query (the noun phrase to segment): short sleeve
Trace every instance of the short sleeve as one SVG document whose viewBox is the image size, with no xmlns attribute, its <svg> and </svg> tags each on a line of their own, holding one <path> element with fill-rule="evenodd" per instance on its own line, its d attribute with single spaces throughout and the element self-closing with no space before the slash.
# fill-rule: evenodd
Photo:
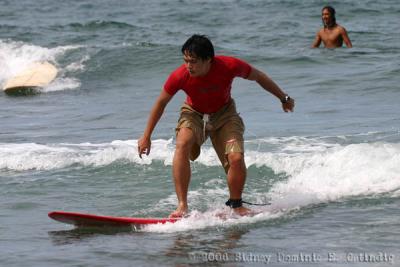
<svg viewBox="0 0 400 267">
<path fill-rule="evenodd" d="M 244 61 L 240 59 L 231 57 L 230 60 L 232 62 L 230 62 L 233 73 L 234 76 L 237 77 L 245 78 L 245 79 L 249 76 L 252 69 L 251 65 Z"/>
<path fill-rule="evenodd" d="M 171 73 L 164 84 L 164 90 L 170 95 L 174 95 L 176 94 L 178 90 L 182 89 L 182 82 L 184 75 L 183 70 L 184 72 L 184 67 L 183 65 L 181 66 Z"/>
</svg>

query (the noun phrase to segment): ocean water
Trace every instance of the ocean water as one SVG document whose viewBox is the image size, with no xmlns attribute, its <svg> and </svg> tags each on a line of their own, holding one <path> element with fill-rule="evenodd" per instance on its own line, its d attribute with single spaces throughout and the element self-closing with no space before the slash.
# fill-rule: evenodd
<svg viewBox="0 0 400 267">
<path fill-rule="evenodd" d="M 2 0 L 0 12 L 0 84 L 24 69 L 30 62 L 48 60 L 60 70 L 55 81 L 35 94 L 24 96 L 10 96 L 0 93 L 0 266 L 311 266 L 400 266 L 400 212 L 400 62 L 399 1 L 346 0 L 329 2 L 336 8 L 338 23 L 346 27 L 354 49 L 309 49 L 321 24 L 320 13 L 325 1 L 261 0 L 102 1 Z M 245 144 L 248 175 L 243 199 L 252 202 L 271 202 L 269 206 L 253 208 L 260 212 L 257 216 L 222 220 L 214 214 L 223 210 L 228 195 L 224 173 L 209 142 L 204 145 L 200 158 L 192 164 L 193 173 L 189 192 L 190 216 L 177 223 L 147 227 L 137 231 L 120 232 L 113 230 L 78 229 L 48 219 L 47 212 L 61 210 L 120 216 L 165 217 L 175 208 L 176 200 L 171 174 L 171 163 L 174 150 L 174 129 L 184 95 L 179 92 L 168 106 L 153 135 L 152 153 L 143 159 L 138 158 L 136 141 L 143 132 L 150 109 L 170 72 L 182 63 L 180 47 L 192 33 L 206 34 L 211 38 L 218 54 L 232 55 L 243 59 L 265 72 L 296 100 L 295 113 L 286 114 L 280 109 L 280 102 L 253 82 L 235 79 L 232 93 L 246 125 Z"/>
</svg>

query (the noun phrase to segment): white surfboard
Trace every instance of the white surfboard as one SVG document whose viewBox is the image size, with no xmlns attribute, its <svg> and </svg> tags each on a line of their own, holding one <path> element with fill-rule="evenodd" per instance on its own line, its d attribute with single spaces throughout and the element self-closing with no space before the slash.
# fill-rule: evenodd
<svg viewBox="0 0 400 267">
<path fill-rule="evenodd" d="M 6 81 L 5 85 L 3 86 L 3 90 L 7 93 L 12 93 L 21 90 L 40 87 L 43 87 L 47 85 L 52 81 L 53 81 L 57 74 L 57 70 L 55 66 L 54 66 L 48 62 L 38 62 L 32 64 L 26 69 L 20 73 Z"/>
</svg>

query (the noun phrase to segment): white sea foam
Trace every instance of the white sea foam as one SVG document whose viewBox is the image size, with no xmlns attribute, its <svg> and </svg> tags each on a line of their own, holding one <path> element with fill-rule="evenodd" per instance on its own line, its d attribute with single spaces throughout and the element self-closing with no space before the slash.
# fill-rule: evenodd
<svg viewBox="0 0 400 267">
<path fill-rule="evenodd" d="M 47 86 L 42 89 L 42 92 L 48 92 L 65 90 L 76 89 L 80 87 L 81 85 L 81 83 L 79 79 L 75 78 L 64 78 L 58 77 L 60 78 L 57 78 L 51 83 Z"/>
<path fill-rule="evenodd" d="M 253 202 L 265 202 L 265 198 L 271 201 L 271 206 L 259 208 L 260 214 L 256 216 L 229 220 L 223 220 L 213 214 L 224 209 L 223 202 L 227 195 L 226 185 L 219 179 L 213 178 L 202 188 L 189 191 L 189 199 L 192 208 L 204 210 L 205 205 L 207 210 L 201 214 L 194 212 L 193 215 L 175 224 L 157 225 L 144 229 L 150 231 L 159 231 L 164 232 L 203 228 L 211 226 L 223 226 L 227 224 L 238 224 L 268 220 L 309 205 L 339 201 L 351 197 L 365 196 L 372 197 L 376 195 L 389 193 L 397 197 L 400 193 L 400 144 L 379 142 L 344 145 L 325 143 L 319 139 L 294 137 L 290 139 L 266 139 L 249 141 L 255 143 L 279 144 L 271 151 L 247 150 L 246 159 L 247 166 L 266 166 L 272 169 L 275 173 L 285 175 L 286 179 L 276 182 L 269 190 L 263 193 L 255 189 L 249 189 Z M 171 165 L 174 148 L 173 140 L 160 140 L 153 140 L 151 154 L 140 159 L 137 154 L 136 140 L 121 141 L 117 140 L 109 143 L 95 144 L 90 143 L 72 144 L 0 144 L 0 170 L 11 171 L 46 170 L 60 169 L 72 166 L 106 166 L 120 161 L 137 164 L 150 164 L 154 161 L 161 161 L 166 165 Z M 219 165 L 217 157 L 212 148 L 205 146 L 197 162 L 206 166 L 214 166 Z M 171 196 L 161 200 L 156 207 L 169 210 L 176 204 L 176 196 L 172 193 Z"/>
<path fill-rule="evenodd" d="M 298 138 L 292 141 L 282 140 L 278 149 L 274 148 L 273 151 L 246 150 L 246 166 L 267 166 L 271 168 L 277 173 L 285 173 L 289 176 L 296 177 L 302 175 L 322 178 L 327 177 L 340 178 L 349 176 L 368 176 L 375 175 L 394 176 L 399 170 L 400 144 L 380 142 L 344 145 L 325 143 L 319 140 Z M 137 140 L 116 140 L 109 143 L 95 144 L 91 143 L 71 144 L 43 144 L 23 143 L 19 144 L 5 143 L 0 144 L 0 169 L 6 169 L 20 171 L 36 169 L 41 170 L 49 170 L 67 167 L 73 164 L 79 164 L 83 166 L 104 166 L 120 160 L 126 161 L 138 164 L 150 164 L 154 161 L 161 161 L 166 165 L 171 165 L 174 148 L 173 140 L 153 139 L 151 154 L 140 159 L 137 154 Z M 211 145 L 202 148 L 201 156 L 195 161 L 208 167 L 221 165 Z M 268 139 L 249 141 L 268 143 Z M 47 158 L 53 158 L 49 163 Z"/>
<path fill-rule="evenodd" d="M 238 216 L 233 214 L 227 207 L 223 209 L 214 209 L 203 212 L 195 211 L 191 212 L 189 216 L 178 221 L 174 223 L 159 224 L 149 225 L 143 228 L 142 231 L 155 232 L 167 233 L 176 232 L 185 232 L 191 230 L 203 229 L 209 227 L 227 227 L 238 226 L 243 224 L 247 224 L 254 223 L 262 221 L 269 220 L 281 217 L 285 213 L 281 210 L 269 211 L 265 211 L 258 214 L 254 216 Z"/>
<path fill-rule="evenodd" d="M 81 48 L 81 46 L 72 45 L 68 46 L 60 46 L 52 48 L 48 48 L 22 42 L 17 42 L 8 40 L 4 41 L 0 40 L 0 85 L 4 84 L 9 79 L 23 71 L 33 63 L 36 62 L 46 61 L 50 62 L 56 66 L 58 70 L 58 73 L 56 79 L 46 87 L 42 89 L 42 92 L 57 91 L 61 90 L 74 89 L 80 87 L 80 82 L 77 78 L 68 76 L 67 72 L 82 70 L 84 69 L 84 64 L 88 59 L 89 56 L 86 56 L 77 62 L 69 63 L 71 64 L 64 68 L 57 61 L 64 56 L 69 51 Z"/>
<path fill-rule="evenodd" d="M 155 140 L 153 143 L 153 150 L 150 157 L 144 157 L 143 161 L 137 154 L 137 148 L 136 141 L 119 141 L 118 140 L 110 143 L 98 144 L 85 143 L 81 144 L 53 144 L 47 145 L 30 143 L 16 144 L 10 144 L 6 143 L 0 144 L 0 170 L 5 169 L 17 171 L 38 170 L 49 170 L 70 167 L 71 165 L 94 166 L 105 166 L 117 161 L 122 160 L 140 164 L 150 164 L 154 160 L 162 160 L 166 165 L 170 165 L 173 151 L 172 140 Z"/>
<path fill-rule="evenodd" d="M 307 146 L 302 154 L 297 148 L 295 152 L 287 153 L 266 153 L 251 151 L 252 156 L 247 160 L 252 164 L 269 166 L 276 172 L 283 172 L 288 176 L 287 180 L 275 183 L 269 192 L 262 193 L 256 192 L 250 192 L 257 202 L 265 202 L 265 198 L 270 199 L 271 205 L 255 209 L 260 212 L 257 216 L 225 219 L 221 218 L 216 214 L 225 208 L 220 204 L 206 203 L 208 209 L 202 213 L 195 211 L 190 216 L 175 224 L 153 225 L 146 227 L 143 231 L 160 232 L 175 232 L 196 229 L 203 229 L 207 227 L 221 227 L 266 221 L 279 218 L 305 207 L 333 201 L 340 201 L 353 197 L 372 197 L 383 194 L 398 198 L 400 194 L 400 144 L 377 143 L 367 144 L 336 145 L 326 144 L 312 145 L 313 149 Z M 200 189 L 189 192 L 189 202 L 193 205 L 204 203 L 204 196 L 212 196 L 213 202 L 223 203 L 227 195 L 227 190 L 220 187 L 214 189 Z M 176 196 L 172 195 L 158 204 L 171 207 L 176 202 Z M 287 151 L 287 147 L 283 150 Z"/>
<path fill-rule="evenodd" d="M 372 144 L 355 144 L 333 148 L 321 153 L 317 153 L 304 158 L 299 155 L 293 156 L 291 160 L 287 161 L 280 167 L 285 169 L 290 178 L 286 182 L 281 182 L 275 185 L 271 192 L 271 196 L 278 203 L 291 206 L 297 203 L 302 206 L 313 203 L 332 201 L 351 196 L 373 195 L 395 191 L 400 189 L 400 144 L 374 143 Z"/>
</svg>

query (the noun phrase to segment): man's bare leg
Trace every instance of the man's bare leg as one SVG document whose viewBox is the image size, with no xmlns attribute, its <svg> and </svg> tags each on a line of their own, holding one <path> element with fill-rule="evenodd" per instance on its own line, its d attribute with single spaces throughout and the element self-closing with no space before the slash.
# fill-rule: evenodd
<svg viewBox="0 0 400 267">
<path fill-rule="evenodd" d="M 244 160 L 244 156 L 243 153 L 235 152 L 233 153 L 229 153 L 227 156 L 229 164 L 229 167 L 227 175 L 227 181 L 230 194 L 230 199 L 241 199 L 243 190 L 245 184 L 246 176 L 246 168 Z M 242 206 L 234 209 L 234 211 L 240 215 L 246 215 L 252 212 L 249 209 Z"/>
<path fill-rule="evenodd" d="M 187 128 L 181 128 L 177 135 L 176 143 L 176 147 L 173 160 L 173 174 L 175 186 L 176 193 L 178 200 L 178 205 L 176 210 L 169 215 L 169 217 L 181 217 L 187 213 L 188 209 L 187 197 L 190 179 L 191 175 L 190 164 L 189 158 L 191 149 L 195 142 L 195 138 L 193 133 L 191 129 Z"/>
</svg>

